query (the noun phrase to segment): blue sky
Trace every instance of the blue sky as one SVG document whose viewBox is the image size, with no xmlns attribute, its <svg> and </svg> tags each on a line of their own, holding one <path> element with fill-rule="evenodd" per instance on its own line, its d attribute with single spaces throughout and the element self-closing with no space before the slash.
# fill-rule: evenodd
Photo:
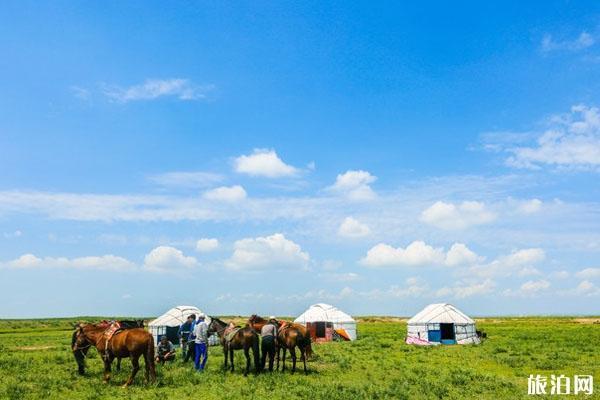
<svg viewBox="0 0 600 400">
<path fill-rule="evenodd" d="M 475 315 L 526 314 L 597 314 L 600 295 L 600 78 L 600 4 L 558 1 L 503 4 L 430 4 L 286 2 L 151 4 L 144 2 L 60 3 L 10 2 L 3 5 L 0 20 L 0 317 L 92 315 L 155 315 L 176 304 L 193 304 L 213 314 L 297 314 L 316 301 L 332 303 L 353 314 L 411 315 L 431 302 L 450 302 Z"/>
</svg>

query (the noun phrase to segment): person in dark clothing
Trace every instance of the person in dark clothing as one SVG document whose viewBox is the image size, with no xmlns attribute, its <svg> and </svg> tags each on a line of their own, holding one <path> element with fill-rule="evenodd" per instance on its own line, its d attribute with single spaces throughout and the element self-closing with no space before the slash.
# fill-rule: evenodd
<svg viewBox="0 0 600 400">
<path fill-rule="evenodd" d="M 171 361 L 175 359 L 176 350 L 174 345 L 170 342 L 166 336 L 162 336 L 157 348 L 157 354 L 155 362 L 159 363 L 164 364 L 165 361 Z"/>
<path fill-rule="evenodd" d="M 183 363 L 187 362 L 191 356 L 193 359 L 193 354 L 188 354 L 191 348 L 193 352 L 193 341 L 191 337 L 194 327 L 196 318 L 195 314 L 190 314 L 187 318 L 186 322 L 181 325 L 178 331 L 178 336 L 180 340 L 180 346 L 181 344 Z"/>
<path fill-rule="evenodd" d="M 277 336 L 277 322 L 274 316 L 271 316 L 268 323 L 263 326 L 261 330 L 261 349 L 262 355 L 261 366 L 261 370 L 265 370 L 266 358 L 268 354 L 269 360 L 269 371 L 273 371 L 273 366 L 275 354 L 275 343 Z"/>
</svg>

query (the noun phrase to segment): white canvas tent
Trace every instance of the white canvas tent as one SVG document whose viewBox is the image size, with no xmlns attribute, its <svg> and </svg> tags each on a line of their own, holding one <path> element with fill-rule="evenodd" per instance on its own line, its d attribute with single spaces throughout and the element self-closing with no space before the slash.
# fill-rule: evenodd
<svg viewBox="0 0 600 400">
<path fill-rule="evenodd" d="M 189 315 L 194 314 L 197 316 L 203 312 L 195 306 L 178 306 L 169 310 L 165 313 L 152 321 L 148 324 L 149 329 L 154 338 L 156 345 L 162 336 L 166 335 L 173 344 L 178 344 L 179 340 L 177 334 L 180 325 L 184 323 Z M 208 316 L 205 321 L 210 324 L 210 319 Z"/>
<path fill-rule="evenodd" d="M 351 316 L 345 313 L 334 306 L 322 303 L 318 303 L 309 307 L 306 311 L 293 321 L 308 327 L 312 337 L 323 338 L 327 327 L 333 328 L 333 330 L 345 332 L 348 340 L 356 340 L 357 335 L 356 322 Z"/>
<path fill-rule="evenodd" d="M 475 321 L 466 315 L 451 304 L 443 303 L 429 305 L 413 317 L 407 321 L 407 343 L 428 345 L 429 344 L 464 344 L 479 343 L 480 341 L 476 333 Z"/>
</svg>

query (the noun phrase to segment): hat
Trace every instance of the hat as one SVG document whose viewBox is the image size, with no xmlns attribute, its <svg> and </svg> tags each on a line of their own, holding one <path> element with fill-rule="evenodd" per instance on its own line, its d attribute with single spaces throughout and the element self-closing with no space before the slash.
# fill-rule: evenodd
<svg viewBox="0 0 600 400">
<path fill-rule="evenodd" d="M 200 319 L 205 319 L 206 316 L 204 315 L 206 314 L 200 313 L 198 317 Z"/>
<path fill-rule="evenodd" d="M 275 316 L 271 316 L 270 315 L 269 320 L 276 320 L 276 317 Z"/>
</svg>

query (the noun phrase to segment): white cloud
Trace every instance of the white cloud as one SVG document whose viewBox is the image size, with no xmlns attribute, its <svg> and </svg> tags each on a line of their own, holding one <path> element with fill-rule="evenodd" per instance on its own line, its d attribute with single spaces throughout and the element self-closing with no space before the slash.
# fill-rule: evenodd
<svg viewBox="0 0 600 400">
<path fill-rule="evenodd" d="M 591 279 L 600 278 L 600 268 L 587 268 L 580 271 L 579 271 L 574 275 L 578 278 L 585 279 Z"/>
<path fill-rule="evenodd" d="M 170 246 L 158 246 L 149 252 L 144 259 L 144 267 L 151 271 L 167 271 L 179 269 L 181 268 L 186 269 L 197 267 L 199 264 L 196 258 L 189 256 L 185 256 L 181 250 Z"/>
<path fill-rule="evenodd" d="M 328 188 L 331 191 L 344 195 L 352 200 L 360 201 L 371 200 L 377 197 L 375 193 L 369 185 L 377 180 L 377 178 L 366 171 L 360 170 L 348 170 L 346 173 L 337 175 L 336 182 L 332 186 Z"/>
<path fill-rule="evenodd" d="M 505 256 L 501 256 L 487 264 L 474 266 L 468 270 L 469 274 L 486 277 L 489 276 L 509 276 L 516 272 L 520 271 L 521 275 L 527 275 L 527 272 L 537 271 L 534 266 L 545 259 L 545 252 L 539 248 L 529 248 L 514 251 L 510 254 Z"/>
<path fill-rule="evenodd" d="M 149 79 L 141 84 L 128 87 L 110 86 L 105 86 L 103 89 L 105 95 L 112 100 L 124 103 L 132 101 L 145 100 L 153 100 L 162 97 L 174 97 L 180 100 L 187 101 L 205 99 L 208 92 L 214 89 L 214 85 L 197 86 L 187 79 L 175 78 L 173 79 Z"/>
<path fill-rule="evenodd" d="M 555 116 L 550 119 L 550 125 L 549 129 L 538 135 L 534 145 L 507 147 L 505 151 L 512 154 L 506 161 L 509 166 L 521 168 L 539 169 L 543 166 L 552 166 L 560 168 L 581 169 L 600 169 L 600 110 L 596 107 L 590 107 L 583 105 L 572 106 L 570 113 Z"/>
<path fill-rule="evenodd" d="M 13 238 L 17 238 L 22 236 L 22 231 L 18 230 L 16 230 L 12 232 L 7 232 L 3 233 L 4 238 L 10 239 Z"/>
<path fill-rule="evenodd" d="M 436 297 L 446 297 L 451 296 L 459 299 L 492 293 L 496 285 L 491 279 L 487 279 L 481 282 L 460 282 L 454 286 L 441 288 L 435 292 Z"/>
<path fill-rule="evenodd" d="M 580 282 L 576 288 L 574 289 L 574 293 L 580 295 L 584 295 L 593 296 L 600 295 L 600 288 L 599 288 L 593 283 L 587 280 L 585 280 Z"/>
<path fill-rule="evenodd" d="M 559 271 L 555 271 L 551 273 L 550 274 L 549 276 L 553 279 L 563 280 L 567 279 L 570 275 L 571 274 L 567 271 L 563 270 Z"/>
<path fill-rule="evenodd" d="M 196 250 L 203 253 L 210 252 L 215 250 L 219 247 L 219 243 L 218 239 L 214 238 L 200 238 L 196 243 Z"/>
<path fill-rule="evenodd" d="M 358 238 L 367 236 L 371 233 L 370 229 L 367 225 L 360 222 L 352 217 L 346 217 L 340 225 L 338 230 L 338 234 L 343 237 L 352 238 Z"/>
<path fill-rule="evenodd" d="M 475 201 L 465 201 L 458 205 L 438 201 L 422 212 L 421 216 L 421 220 L 430 225 L 447 230 L 455 230 L 464 229 L 468 227 L 488 223 L 496 218 L 495 214 L 487 210 L 484 203 Z"/>
<path fill-rule="evenodd" d="M 541 42 L 541 50 L 543 53 L 547 53 L 555 51 L 577 51 L 585 49 L 590 47 L 594 45 L 596 41 L 594 37 L 590 34 L 584 31 L 580 33 L 578 37 L 572 40 L 555 41 L 552 37 L 552 35 L 548 34 L 544 35 Z"/>
<path fill-rule="evenodd" d="M 239 185 L 233 185 L 235 186 L 225 187 L 227 186 L 220 187 L 204 192 L 203 196 L 205 199 L 213 201 L 236 202 L 243 200 L 247 197 L 247 193 L 243 187 Z"/>
<path fill-rule="evenodd" d="M 521 202 L 517 207 L 517 211 L 522 214 L 533 214 L 538 212 L 541 211 L 542 207 L 542 201 L 538 199 L 532 199 L 530 200 Z"/>
<path fill-rule="evenodd" d="M 48 257 L 40 258 L 32 254 L 25 254 L 16 259 L 5 263 L 1 263 L 0 266 L 9 268 L 22 269 L 53 268 L 69 268 L 87 270 L 129 270 L 135 268 L 135 264 L 124 258 L 112 255 L 94 256 L 90 256 L 74 258 L 60 257 Z"/>
<path fill-rule="evenodd" d="M 319 274 L 320 277 L 322 277 L 327 280 L 335 282 L 347 282 L 356 281 L 360 279 L 360 275 L 357 274 L 352 272 L 347 272 L 349 273 L 327 273 Z"/>
<path fill-rule="evenodd" d="M 538 280 L 536 281 L 528 281 L 523 284 L 522 284 L 520 288 L 523 293 L 535 293 L 549 288 L 550 287 L 550 283 L 546 280 Z"/>
<path fill-rule="evenodd" d="M 395 248 L 389 245 L 382 243 L 376 245 L 370 249 L 365 257 L 359 262 L 368 267 L 386 267 L 409 266 L 413 266 L 434 265 L 443 263 L 444 259 L 444 253 L 442 248 L 434 248 L 421 241 L 414 241 L 405 248 Z"/>
<path fill-rule="evenodd" d="M 301 269 L 306 268 L 310 259 L 308 253 L 302 251 L 301 246 L 290 240 L 288 240 L 282 233 L 277 233 L 266 237 L 248 238 L 235 241 L 233 254 L 231 258 L 225 261 L 225 266 L 230 269 L 237 270 L 261 270 L 271 268 Z"/>
<path fill-rule="evenodd" d="M 198 171 L 192 172 L 183 172 L 170 172 L 161 174 L 153 175 L 148 178 L 151 182 L 162 186 L 191 188 L 206 187 L 223 180 L 223 176 L 215 173 Z"/>
<path fill-rule="evenodd" d="M 459 243 L 454 243 L 450 249 L 447 253 L 445 259 L 445 264 L 452 267 L 454 266 L 467 265 L 471 265 L 483 261 L 484 258 L 479 256 L 468 248 L 465 244 Z"/>
<path fill-rule="evenodd" d="M 236 172 L 246 174 L 252 176 L 261 176 L 269 178 L 275 178 L 295 176 L 299 173 L 298 169 L 283 162 L 273 149 L 254 149 L 253 153 L 249 155 L 242 155 L 234 159 L 234 168 Z"/>
</svg>

